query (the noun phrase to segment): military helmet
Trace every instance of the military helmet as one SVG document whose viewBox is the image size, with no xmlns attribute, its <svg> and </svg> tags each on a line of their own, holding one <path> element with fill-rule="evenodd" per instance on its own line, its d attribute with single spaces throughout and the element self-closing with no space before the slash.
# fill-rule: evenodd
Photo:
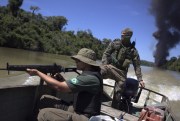
<svg viewBox="0 0 180 121">
<path fill-rule="evenodd" d="M 125 29 L 121 31 L 121 35 L 124 36 L 130 36 L 130 38 L 133 34 L 133 31 L 129 28 L 125 28 Z"/>
</svg>

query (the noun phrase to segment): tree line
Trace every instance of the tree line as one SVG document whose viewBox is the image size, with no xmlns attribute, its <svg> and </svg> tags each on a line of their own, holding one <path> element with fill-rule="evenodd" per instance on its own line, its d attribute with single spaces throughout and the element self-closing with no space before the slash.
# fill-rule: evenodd
<svg viewBox="0 0 180 121">
<path fill-rule="evenodd" d="M 168 60 L 166 60 L 166 62 L 162 67 L 162 68 L 166 69 L 180 72 L 180 56 L 178 57 L 172 57 Z"/>
<path fill-rule="evenodd" d="M 66 17 L 62 16 L 42 16 L 40 13 L 36 14 L 36 13 L 40 8 L 36 6 L 31 6 L 30 8 L 31 12 L 26 11 L 20 8 L 23 2 L 23 0 L 9 0 L 9 2 L 7 6 L 0 6 L 0 46 L 7 47 L 23 49 L 37 51 L 45 52 L 49 53 L 65 55 L 74 55 L 80 49 L 84 47 L 90 48 L 94 50 L 97 54 L 98 59 L 100 59 L 105 48 L 109 43 L 111 41 L 110 39 L 106 39 L 100 40 L 93 36 L 91 30 L 80 30 L 76 32 L 74 31 L 66 31 L 65 25 L 66 26 L 68 22 L 68 21 Z"/>
<path fill-rule="evenodd" d="M 169 59 L 165 60 L 164 64 L 158 68 L 160 68 L 170 70 L 180 72 L 180 56 L 178 57 L 172 57 Z M 154 62 L 150 62 L 145 60 L 141 60 L 141 65 L 153 67 L 157 67 L 156 66 Z"/>
<path fill-rule="evenodd" d="M 68 19 L 63 16 L 43 16 L 39 13 L 36 14 L 36 12 L 41 9 L 37 6 L 30 6 L 30 12 L 26 11 L 20 8 L 23 3 L 23 0 L 9 0 L 7 6 L 0 6 L 0 47 L 7 47 L 16 48 L 35 51 L 39 51 L 49 53 L 57 54 L 66 55 L 70 56 L 76 54 L 78 50 L 84 47 L 93 49 L 97 54 L 97 58 L 100 60 L 105 49 L 109 44 L 113 40 L 106 38 L 101 40 L 93 36 L 93 35 L 90 29 L 84 30 L 80 30 L 76 32 L 72 30 L 73 31 L 66 31 L 66 26 L 68 23 Z M 167 61 L 166 65 L 163 65 L 163 68 L 180 71 L 180 62 L 178 57 L 175 61 L 174 57 L 173 60 Z M 151 62 L 147 62 L 149 61 L 141 60 L 142 65 L 151 66 L 155 65 Z"/>
</svg>

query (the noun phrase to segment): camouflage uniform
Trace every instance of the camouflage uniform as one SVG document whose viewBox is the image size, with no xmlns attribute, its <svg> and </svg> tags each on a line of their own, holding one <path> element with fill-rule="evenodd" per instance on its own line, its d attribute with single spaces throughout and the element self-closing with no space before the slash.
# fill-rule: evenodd
<svg viewBox="0 0 180 121">
<path fill-rule="evenodd" d="M 116 39 L 116 40 L 109 44 L 109 46 L 108 46 L 103 54 L 102 61 L 103 66 L 101 66 L 101 72 L 104 79 L 108 78 L 113 79 L 117 82 L 115 84 L 114 95 L 113 100 L 118 100 L 118 95 L 116 95 L 117 91 L 122 92 L 123 88 L 124 81 L 126 80 L 127 76 L 128 69 L 131 62 L 133 64 L 136 76 L 139 81 L 142 80 L 142 77 L 140 63 L 140 58 L 137 50 L 132 43 L 128 43 L 130 44 L 128 46 L 124 46 L 122 42 L 122 39 Z M 130 38 L 129 37 L 129 40 L 130 42 Z M 132 36 L 132 33 L 131 35 L 130 37 Z M 114 108 L 113 104 L 112 105 Z M 114 102 L 115 104 L 115 101 Z"/>
</svg>

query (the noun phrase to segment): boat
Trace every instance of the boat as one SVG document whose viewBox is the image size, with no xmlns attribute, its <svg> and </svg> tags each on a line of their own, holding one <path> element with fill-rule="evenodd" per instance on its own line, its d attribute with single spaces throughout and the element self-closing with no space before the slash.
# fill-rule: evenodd
<svg viewBox="0 0 180 121">
<path fill-rule="evenodd" d="M 111 107 L 112 97 L 113 92 L 112 90 L 108 95 L 108 91 L 103 94 L 110 99 L 109 100 L 103 101 L 102 104 L 101 109 L 101 113 L 102 115 L 106 115 L 112 118 L 113 119 L 119 119 L 118 121 L 121 121 L 120 119 L 124 119 L 122 121 L 174 121 L 178 121 L 172 111 L 168 97 L 160 93 L 147 88 L 144 88 L 137 86 L 138 83 L 136 79 L 130 78 L 129 78 L 125 81 L 128 82 L 128 81 L 130 82 L 126 84 L 129 85 L 127 84 L 131 85 L 123 92 L 126 94 L 122 94 L 121 101 L 119 109 L 115 109 Z M 114 85 L 110 84 L 104 83 L 104 88 L 109 88 L 109 89 L 105 89 L 104 91 L 110 90 L 110 89 L 113 90 Z M 138 87 L 136 88 L 134 88 L 135 85 Z M 134 83 L 136 80 L 136 84 L 134 85 Z"/>
<path fill-rule="evenodd" d="M 101 109 L 101 115 L 99 116 L 107 116 L 114 120 L 118 120 L 123 119 L 123 121 L 161 121 L 161 120 L 148 119 L 148 115 L 149 111 L 151 111 L 151 115 L 153 113 L 157 116 L 161 117 L 162 121 L 174 121 L 178 121 L 177 120 L 174 115 L 173 116 L 172 110 L 169 104 L 169 98 L 164 95 L 150 89 L 138 87 L 137 90 L 136 94 L 130 98 L 128 97 L 122 98 L 122 104 L 120 108 L 118 109 L 112 108 L 111 106 L 113 90 L 113 84 L 105 83 L 108 81 L 104 81 L 104 86 L 102 102 Z M 70 102 L 73 98 L 72 94 L 66 93 L 62 93 L 56 92 L 48 87 L 47 85 L 43 83 L 43 79 L 42 81 L 41 79 L 39 85 L 26 85 L 12 86 L 8 86 L 0 87 L 0 121 L 30 121 L 33 117 L 34 110 L 37 104 L 40 97 L 44 94 L 48 94 L 56 96 L 62 98 L 62 99 Z M 147 110 L 150 106 L 154 109 L 152 110 Z M 143 119 L 142 116 L 145 116 L 147 119 Z M 161 111 L 163 112 L 158 112 L 157 109 Z M 126 107 L 126 111 L 125 109 L 124 107 Z"/>
</svg>

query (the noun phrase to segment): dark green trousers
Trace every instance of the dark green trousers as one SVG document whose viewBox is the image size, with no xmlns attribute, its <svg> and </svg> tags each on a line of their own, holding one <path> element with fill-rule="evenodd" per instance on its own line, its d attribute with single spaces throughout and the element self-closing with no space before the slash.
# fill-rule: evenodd
<svg viewBox="0 0 180 121">
<path fill-rule="evenodd" d="M 68 103 L 56 97 L 48 95 L 43 95 L 41 99 L 40 100 L 40 110 L 38 114 L 38 118 L 37 116 L 38 121 L 88 121 L 89 119 L 85 116 L 81 114 L 78 114 L 74 111 L 73 106 L 72 106 Z"/>
</svg>

